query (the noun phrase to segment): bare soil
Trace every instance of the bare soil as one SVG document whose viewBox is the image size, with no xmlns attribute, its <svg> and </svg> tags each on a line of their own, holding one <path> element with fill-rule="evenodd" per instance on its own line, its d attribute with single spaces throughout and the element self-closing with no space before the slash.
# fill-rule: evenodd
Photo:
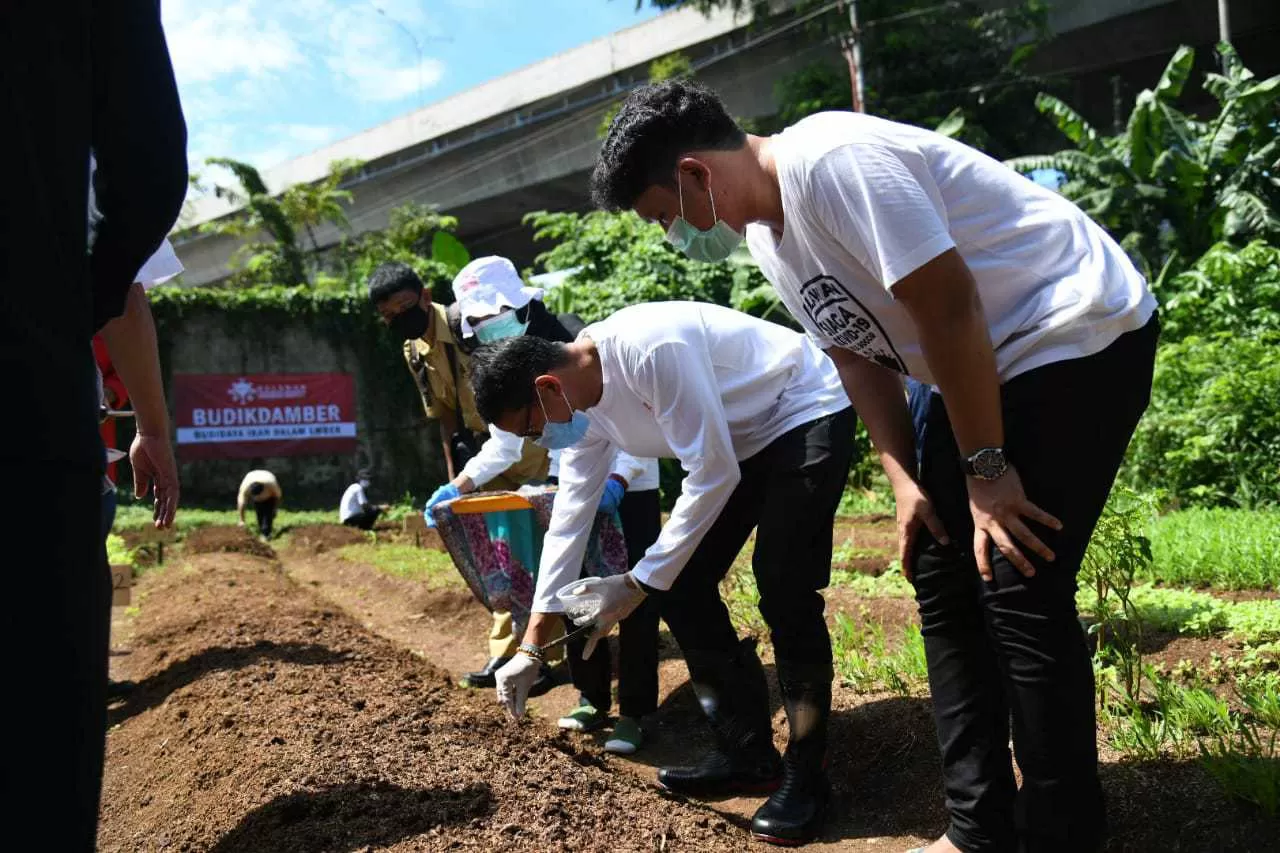
<svg viewBox="0 0 1280 853">
<path fill-rule="evenodd" d="M 763 850 L 745 830 L 758 797 L 699 804 L 665 795 L 651 783 L 656 765 L 695 758 L 705 747 L 707 733 L 677 650 L 664 631 L 660 670 L 661 709 L 648 721 L 649 742 L 633 760 L 603 754 L 604 732 L 578 736 L 556 733 L 553 720 L 577 703 L 568 684 L 532 701 L 534 719 L 516 726 L 499 711 L 492 692 L 457 688 L 458 675 L 483 663 L 489 616 L 463 588 L 436 589 L 343 559 L 333 552 L 356 531 L 322 525 L 292 530 L 288 548 L 272 559 L 254 538 L 235 528 L 213 528 L 186 546 L 190 558 L 144 574 L 135 592 L 139 613 L 116 612 L 112 676 L 138 680 L 138 691 L 112 709 L 100 844 L 102 850 L 324 851 L 389 850 Z M 938 835 L 945 825 L 936 741 L 928 698 L 862 694 L 836 686 L 829 761 L 835 792 L 832 820 L 816 849 L 898 853 Z M 1280 823 L 1228 800 L 1197 763 L 1123 761 L 1101 745 L 1114 851 L 1280 851 Z M 828 616 L 841 612 L 881 624 L 891 642 L 915 613 L 914 601 L 860 598 L 840 589 L 829 591 Z M 847 529 L 859 549 L 885 539 L 884 518 Z M 1193 659 L 1205 641 L 1178 638 L 1162 651 Z M 437 543 L 418 531 L 400 529 L 377 538 Z M 787 728 L 775 694 L 775 736 L 781 746 Z"/>
</svg>

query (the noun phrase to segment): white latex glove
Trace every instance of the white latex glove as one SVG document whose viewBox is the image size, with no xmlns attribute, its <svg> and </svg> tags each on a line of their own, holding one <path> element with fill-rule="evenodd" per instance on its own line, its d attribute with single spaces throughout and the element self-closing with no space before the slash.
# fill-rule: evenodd
<svg viewBox="0 0 1280 853">
<path fill-rule="evenodd" d="M 567 585 L 556 593 L 573 622 L 579 626 L 594 622 L 596 627 L 586 642 L 582 656 L 584 660 L 591 656 L 600 640 L 608 636 L 615 625 L 631 614 L 647 595 L 631 573 L 627 573 L 606 578 L 585 578 Z"/>
<path fill-rule="evenodd" d="M 527 698 L 533 685 L 538 680 L 541 664 L 537 660 L 527 654 L 517 653 L 495 673 L 497 698 L 500 704 L 504 705 L 514 720 L 518 720 L 524 716 Z"/>
</svg>

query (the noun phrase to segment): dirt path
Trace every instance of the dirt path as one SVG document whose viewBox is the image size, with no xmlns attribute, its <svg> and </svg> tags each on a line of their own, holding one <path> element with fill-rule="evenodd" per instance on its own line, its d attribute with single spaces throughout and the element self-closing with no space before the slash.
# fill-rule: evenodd
<svg viewBox="0 0 1280 853">
<path fill-rule="evenodd" d="M 141 684 L 129 701 L 112 707 L 100 842 L 102 851 L 180 850 L 243 851 L 400 850 L 740 850 L 742 834 L 708 809 L 664 798 L 628 775 L 612 773 L 596 752 L 534 723 L 513 727 L 481 696 L 453 688 L 449 676 L 363 627 L 289 580 L 272 560 L 236 554 L 195 556 L 187 569 L 152 573 L 142 581 L 143 601 L 124 669 Z"/>
<path fill-rule="evenodd" d="M 488 616 L 463 588 L 434 590 L 337 557 L 326 537 L 297 541 L 276 560 L 237 553 L 240 530 L 206 533 L 195 549 L 211 551 L 145 576 L 136 592 L 140 614 L 115 620 L 113 675 L 140 680 L 139 692 L 113 709 L 101 837 L 102 850 L 709 850 L 770 849 L 749 842 L 744 828 L 759 799 L 696 804 L 664 796 L 651 783 L 655 765 L 699 755 L 706 735 L 677 651 L 664 639 L 660 708 L 652 721 L 652 740 L 635 761 L 601 753 L 602 736 L 556 735 L 553 720 L 577 700 L 567 684 L 534 701 L 536 720 L 516 727 L 499 714 L 491 692 L 456 688 L 457 675 L 482 661 Z M 934 735 L 927 699 L 864 695 L 837 687 L 832 732 L 833 820 L 823 841 L 806 849 L 899 853 L 939 832 L 945 824 Z M 1195 763 L 1107 761 L 1103 765 L 1116 851 L 1280 850 L 1280 825 L 1228 802 Z M 875 621 L 896 626 L 914 617 L 910 601 L 866 602 L 837 590 L 829 608 L 855 614 L 866 605 Z M 778 710 L 774 730 L 781 745 L 786 723 Z"/>
</svg>

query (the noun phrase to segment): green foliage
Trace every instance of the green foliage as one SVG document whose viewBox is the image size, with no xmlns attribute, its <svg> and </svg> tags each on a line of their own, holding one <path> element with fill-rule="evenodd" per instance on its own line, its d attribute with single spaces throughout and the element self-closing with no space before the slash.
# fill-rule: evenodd
<svg viewBox="0 0 1280 853">
<path fill-rule="evenodd" d="M 433 298 L 442 304 L 453 302 L 451 286 L 453 277 L 470 261 L 469 252 L 453 233 L 459 223 L 455 217 L 442 214 L 430 206 L 411 202 L 391 210 L 387 229 L 367 232 L 347 242 L 338 248 L 338 261 L 344 270 L 351 292 L 363 294 L 366 280 L 376 267 L 386 262 L 402 262 L 413 268 L 432 291 Z"/>
<path fill-rule="evenodd" d="M 1180 47 L 1153 88 L 1139 94 L 1123 133 L 1105 138 L 1068 106 L 1048 93 L 1037 96 L 1036 105 L 1076 147 L 1049 156 L 1018 157 L 1008 163 L 1019 170 L 1058 169 L 1069 177 L 1059 190 L 1107 228 L 1151 280 L 1181 271 L 1222 239 L 1236 244 L 1280 234 L 1280 179 L 1274 173 L 1280 150 L 1275 124 L 1280 118 L 1280 75 L 1259 83 L 1228 44 L 1217 48 L 1226 73 L 1207 75 L 1204 87 L 1218 102 L 1218 114 L 1202 120 L 1177 108 L 1195 59 L 1192 48 Z"/>
<path fill-rule="evenodd" d="M 286 189 L 279 197 L 280 209 L 290 224 L 295 228 L 300 227 L 307 232 L 311 245 L 311 251 L 318 252 L 320 248 L 314 229 L 326 223 L 331 223 L 345 231 L 351 230 L 343 207 L 352 202 L 352 193 L 339 189 L 341 183 L 362 166 L 360 161 L 350 159 L 331 162 L 327 175 L 317 182 L 296 184 Z"/>
<path fill-rule="evenodd" d="M 1214 741 L 1202 746 L 1201 763 L 1229 796 L 1254 805 L 1270 817 L 1275 817 L 1280 809 L 1280 742 L 1277 737 L 1278 727 L 1273 723 L 1269 728 L 1261 726 L 1247 726 L 1236 732 L 1220 736 Z"/>
<path fill-rule="evenodd" d="M 530 214 L 524 218 L 534 229 L 535 240 L 555 242 L 554 247 L 538 256 L 537 262 L 548 271 L 577 269 L 570 278 L 549 292 L 546 303 L 555 310 L 575 312 L 591 323 L 624 307 L 647 301 L 692 300 L 728 305 L 733 291 L 743 292 L 767 284 L 756 266 L 730 263 L 706 264 L 692 261 L 666 243 L 661 228 L 628 212 L 616 214 L 595 211 L 584 215 L 571 212 L 552 213 L 543 211 Z"/>
<path fill-rule="evenodd" d="M 1239 684 L 1231 700 L 1196 683 L 1185 687 L 1150 670 L 1146 677 L 1151 687 L 1145 699 L 1105 712 L 1112 744 L 1126 754 L 1148 760 L 1198 755 L 1201 764 L 1229 796 L 1252 804 L 1273 818 L 1280 806 L 1280 690 L 1274 673 Z"/>
<path fill-rule="evenodd" d="M 214 194 L 242 208 L 236 214 L 201 224 L 200 231 L 249 240 L 237 250 L 232 262 L 240 267 L 232 277 L 232 283 L 241 286 L 277 285 L 298 286 L 308 284 L 319 270 L 308 273 L 304 253 L 297 236 L 298 229 L 306 230 L 314 250 L 320 249 L 313 229 L 327 222 L 345 230 L 347 222 L 343 206 L 351 201 L 351 194 L 337 187 L 362 164 L 353 160 L 334 161 L 325 178 L 312 184 L 295 184 L 276 197 L 270 193 L 257 170 L 249 164 L 225 158 L 208 158 L 207 165 L 226 167 L 235 177 L 240 187 L 215 185 Z M 271 241 L 260 241 L 254 238 L 265 231 Z"/>
<path fill-rule="evenodd" d="M 889 569 L 885 573 L 875 577 L 856 571 L 832 569 L 830 585 L 851 591 L 863 598 L 899 598 L 906 599 L 914 597 L 914 589 L 902 573 L 900 561 L 894 560 Z"/>
<path fill-rule="evenodd" d="M 927 683 L 927 671 L 923 640 L 919 626 L 910 623 L 903 627 L 900 641 L 892 647 L 887 640 L 884 627 L 870 617 L 864 608 L 856 620 L 841 612 L 836 613 L 832 636 L 833 660 L 838 678 L 859 692 L 889 691 L 906 696 L 920 694 Z"/>
<path fill-rule="evenodd" d="M 1170 342 L 1194 335 L 1228 332 L 1243 336 L 1264 333 L 1280 333 L 1280 247 L 1256 239 L 1243 248 L 1236 248 L 1225 242 L 1215 244 L 1188 269 L 1175 276 L 1165 276 L 1152 283 L 1161 304 L 1162 341 Z"/>
<path fill-rule="evenodd" d="M 1215 597 L 1209 593 L 1186 589 L 1157 587 L 1144 584 L 1131 587 L 1127 599 L 1131 607 L 1132 620 L 1146 629 L 1196 637 L 1224 635 L 1230 640 L 1251 646 L 1258 646 L 1280 640 L 1280 601 L 1265 599 L 1233 602 Z M 1077 594 L 1077 603 L 1080 609 L 1094 617 L 1095 600 L 1090 592 L 1082 588 Z"/>
<path fill-rule="evenodd" d="M 1151 404 L 1132 441 L 1122 475 L 1123 482 L 1142 490 L 1164 489 L 1179 502 L 1186 505 L 1259 507 L 1280 502 L 1280 333 L 1237 338 L 1225 333 L 1207 337 L 1191 336 L 1161 348 L 1157 358 Z"/>
<path fill-rule="evenodd" d="M 114 532 L 107 536 L 106 544 L 107 558 L 109 565 L 133 565 L 136 557 L 135 550 L 127 547 L 123 538 Z"/>
<path fill-rule="evenodd" d="M 781 126 L 790 125 L 811 114 L 829 110 L 849 110 L 852 104 L 852 87 L 848 69 L 829 62 L 815 62 L 799 70 L 783 76 L 774 84 L 774 97 L 780 108 L 778 121 Z"/>
<path fill-rule="evenodd" d="M 1197 508 L 1167 514 L 1157 519 L 1151 529 L 1153 563 L 1145 579 L 1166 584 L 1209 586 L 1222 589 L 1280 589 L 1280 511 L 1270 510 L 1255 511 L 1220 508 Z"/>
<path fill-rule="evenodd" d="M 1153 499 L 1118 486 L 1110 495 L 1093 533 L 1079 572 L 1080 591 L 1087 592 L 1088 603 L 1086 609 L 1092 616 L 1090 631 L 1096 638 L 1098 664 L 1114 668 L 1123 697 L 1136 698 L 1141 688 L 1142 671 L 1140 650 L 1142 625 L 1131 596 L 1136 576 L 1148 567 L 1151 561 L 1150 541 L 1144 534 L 1155 511 Z M 1107 682 L 1099 679 L 1098 687 L 1102 704 L 1108 705 Z"/>
</svg>

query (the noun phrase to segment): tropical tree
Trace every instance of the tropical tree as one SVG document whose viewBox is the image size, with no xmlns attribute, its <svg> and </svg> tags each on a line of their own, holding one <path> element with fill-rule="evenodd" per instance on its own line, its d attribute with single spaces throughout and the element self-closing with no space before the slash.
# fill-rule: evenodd
<svg viewBox="0 0 1280 853">
<path fill-rule="evenodd" d="M 398 261 L 413 267 L 426 284 L 432 288 L 433 298 L 444 304 L 452 302 L 451 279 L 471 260 L 470 253 L 453 232 L 459 223 L 456 217 L 443 214 L 430 206 L 411 202 L 391 210 L 387 229 L 371 231 L 345 243 L 338 251 L 352 289 L 361 288 L 374 268 L 385 262 Z"/>
<path fill-rule="evenodd" d="M 204 223 L 199 231 L 235 237 L 246 241 L 233 256 L 233 265 L 240 267 L 232 276 L 234 283 L 241 285 L 270 284 L 307 285 L 319 271 L 317 255 L 321 248 L 314 229 L 330 223 L 343 231 L 350 231 L 344 208 L 352 199 L 351 193 L 338 187 L 361 164 L 354 160 L 335 161 L 324 178 L 314 183 L 294 185 L 278 195 L 271 194 L 257 169 L 250 164 L 227 158 L 208 158 L 206 164 L 227 169 L 239 185 L 214 184 L 213 193 L 241 209 L 230 216 Z M 311 244 L 312 261 L 309 275 L 305 251 L 298 238 L 299 229 L 305 231 Z M 268 242 L 256 238 L 264 233 L 270 238 Z"/>
<path fill-rule="evenodd" d="M 224 168 L 232 173 L 239 185 L 214 184 L 214 195 L 242 208 L 233 215 L 204 223 L 198 228 L 202 232 L 234 237 L 242 239 L 253 238 L 264 232 L 271 237 L 271 241 L 250 240 L 238 249 L 232 260 L 233 265 L 243 263 L 243 269 L 233 276 L 237 284 L 274 283 L 288 285 L 305 285 L 308 281 L 295 229 L 280 201 L 269 192 L 257 169 L 250 164 L 228 158 L 214 158 L 206 159 L 206 165 Z"/>
<path fill-rule="evenodd" d="M 350 191 L 340 189 L 340 185 L 353 173 L 361 168 L 362 164 L 359 160 L 347 159 L 332 162 L 325 177 L 313 183 L 302 183 L 289 187 L 280 196 L 280 207 L 292 224 L 304 228 L 311 243 L 311 250 L 318 253 L 321 249 L 315 233 L 316 228 L 326 223 L 333 224 L 346 233 L 350 230 L 344 207 L 351 203 L 353 197 Z"/>
<path fill-rule="evenodd" d="M 1217 102 L 1217 114 L 1199 118 L 1177 107 L 1194 63 L 1194 51 L 1185 45 L 1175 53 L 1154 87 L 1139 94 L 1123 133 L 1105 137 L 1063 101 L 1041 92 L 1036 105 L 1075 146 L 1053 154 L 1014 158 L 1007 163 L 1023 173 L 1045 168 L 1065 173 L 1066 180 L 1059 189 L 1111 232 L 1151 279 L 1160 280 L 1184 270 L 1219 240 L 1240 246 L 1255 238 L 1274 238 L 1280 234 L 1280 220 L 1276 213 L 1280 198 L 1280 75 L 1259 82 L 1227 43 L 1218 46 L 1223 72 L 1207 74 L 1203 87 Z"/>
</svg>

